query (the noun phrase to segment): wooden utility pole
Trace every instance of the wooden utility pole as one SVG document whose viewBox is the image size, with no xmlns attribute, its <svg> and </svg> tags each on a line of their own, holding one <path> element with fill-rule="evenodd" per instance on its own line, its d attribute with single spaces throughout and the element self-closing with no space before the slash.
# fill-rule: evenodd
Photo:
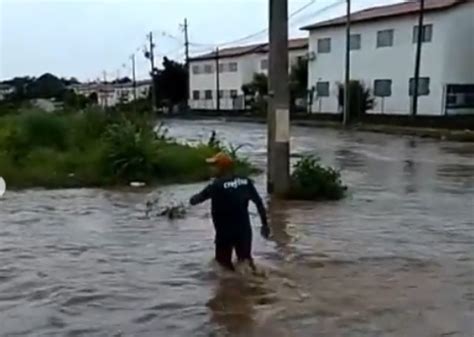
<svg viewBox="0 0 474 337">
<path fill-rule="evenodd" d="M 149 40 L 149 56 L 151 71 L 150 73 L 152 81 L 151 89 L 152 91 L 151 95 L 152 103 L 152 111 L 156 111 L 156 92 L 155 73 L 154 52 L 155 44 L 154 46 L 153 38 L 153 34 L 151 31 L 148 36 Z"/>
<path fill-rule="evenodd" d="M 268 163 L 267 172 L 267 186 L 268 192 L 278 197 L 284 197 L 288 193 L 290 180 L 289 177 L 289 142 L 290 138 L 289 95 L 288 52 L 288 0 L 269 0 L 269 91 L 268 129 L 268 137 L 267 141 L 268 151 L 267 159 Z"/>
<path fill-rule="evenodd" d="M 425 0 L 419 0 L 420 2 L 419 16 L 418 29 L 417 41 L 416 54 L 415 64 L 414 79 L 413 88 L 412 105 L 411 116 L 414 117 L 417 115 L 418 109 L 418 93 L 420 73 L 421 59 L 422 47 L 424 36 L 424 10 Z"/>
<path fill-rule="evenodd" d="M 131 55 L 132 71 L 132 76 L 133 94 L 133 98 L 135 102 L 137 100 L 136 83 L 136 67 L 135 58 L 135 54 L 133 54 Z"/>
<path fill-rule="evenodd" d="M 351 32 L 351 0 L 346 0 L 347 4 L 346 25 L 346 40 L 345 63 L 345 75 L 344 94 L 343 117 L 343 125 L 346 126 L 349 124 L 350 114 L 350 103 L 351 105 L 350 98 L 350 66 Z"/>
<path fill-rule="evenodd" d="M 185 62 L 187 74 L 186 91 L 186 104 L 187 106 L 190 98 L 190 80 L 189 51 L 188 25 L 187 20 L 185 17 L 184 22 L 184 31 L 185 51 Z"/>
<path fill-rule="evenodd" d="M 219 113 L 220 109 L 220 94 L 219 96 L 220 88 L 220 80 L 219 61 L 219 48 L 216 48 L 215 54 L 216 82 L 216 109 Z"/>
</svg>

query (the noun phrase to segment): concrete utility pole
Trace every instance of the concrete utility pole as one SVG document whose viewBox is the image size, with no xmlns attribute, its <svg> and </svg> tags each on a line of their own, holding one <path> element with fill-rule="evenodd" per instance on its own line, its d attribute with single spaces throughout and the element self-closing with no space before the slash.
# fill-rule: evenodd
<svg viewBox="0 0 474 337">
<path fill-rule="evenodd" d="M 424 37 L 424 10 L 425 0 L 420 0 L 419 18 L 418 29 L 417 42 L 416 53 L 415 68 L 413 88 L 412 105 L 412 109 L 411 113 L 412 117 L 416 117 L 418 110 L 418 93 L 420 73 L 421 59 L 422 45 Z"/>
<path fill-rule="evenodd" d="M 216 109 L 219 113 L 220 109 L 220 94 L 219 96 L 220 88 L 220 80 L 219 61 L 219 48 L 216 48 L 215 54 L 215 58 L 216 78 Z"/>
<path fill-rule="evenodd" d="M 190 98 L 190 80 L 189 51 L 188 25 L 187 20 L 185 17 L 184 21 L 184 25 L 183 27 L 184 31 L 185 51 L 185 63 L 187 72 L 187 76 L 186 99 L 186 105 L 188 105 L 188 102 Z"/>
<path fill-rule="evenodd" d="M 154 52 L 154 48 L 155 46 L 153 40 L 153 34 L 151 31 L 148 36 L 149 40 L 149 56 L 151 69 L 151 73 L 152 84 L 151 88 L 152 92 L 151 94 L 152 104 L 152 111 L 155 111 L 156 107 L 156 94 L 155 73 Z"/>
<path fill-rule="evenodd" d="M 350 64 L 351 30 L 351 0 L 347 0 L 346 33 L 346 41 L 345 64 L 345 77 L 344 92 L 343 121 L 343 125 L 346 126 L 348 125 L 350 117 Z"/>
<path fill-rule="evenodd" d="M 104 83 L 103 87 L 104 99 L 104 106 L 107 107 L 108 107 L 108 94 L 107 77 L 107 73 L 104 69 L 103 74 L 103 79 Z"/>
<path fill-rule="evenodd" d="M 289 175 L 289 151 L 290 129 L 289 104 L 289 86 L 288 63 L 288 0 L 269 0 L 269 40 L 270 44 L 269 53 L 269 94 L 270 98 L 269 102 L 268 119 L 268 138 L 267 143 L 268 149 L 267 186 L 268 192 L 278 197 L 284 197 L 288 191 L 290 182 Z"/>
<path fill-rule="evenodd" d="M 136 83 L 136 67 L 135 58 L 135 54 L 133 54 L 131 55 L 132 71 L 132 76 L 133 94 L 133 98 L 135 102 L 137 100 Z"/>
</svg>

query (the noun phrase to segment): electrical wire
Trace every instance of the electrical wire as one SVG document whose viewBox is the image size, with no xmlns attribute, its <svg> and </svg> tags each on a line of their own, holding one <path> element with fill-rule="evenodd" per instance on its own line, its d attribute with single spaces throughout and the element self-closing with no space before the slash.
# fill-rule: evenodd
<svg viewBox="0 0 474 337">
<path fill-rule="evenodd" d="M 268 32 L 269 28 L 268 27 L 258 31 L 236 39 L 222 43 L 204 43 L 191 41 L 189 42 L 190 50 L 190 54 L 194 55 L 213 52 L 218 47 L 220 48 L 247 41 L 254 39 Z M 318 9 L 317 11 L 300 16 L 299 15 L 318 2 L 317 0 L 310 0 L 309 2 L 296 10 L 289 15 L 288 20 L 289 29 L 304 22 L 309 19 L 314 19 L 314 17 L 334 8 L 345 2 L 347 0 L 339 0 L 324 7 Z M 163 30 L 155 30 L 154 33 L 158 33 L 161 37 L 165 37 L 176 41 L 182 44 L 184 43 L 183 39 Z M 180 52 L 185 47 L 181 46 L 162 53 L 156 53 L 160 56 L 170 56 Z M 147 49 L 146 42 L 140 44 L 135 50 L 133 54 L 135 55 L 141 51 L 145 52 Z M 260 43 L 255 47 L 258 48 L 265 43 Z M 112 72 L 106 72 L 109 73 L 116 73 L 120 68 Z M 199 47 L 197 48 L 191 48 L 193 47 Z"/>
<path fill-rule="evenodd" d="M 223 47 L 242 42 L 255 38 L 259 36 L 268 32 L 269 28 L 267 27 L 258 31 L 237 39 L 229 41 L 223 43 L 215 44 L 201 43 L 193 42 L 189 43 L 196 46 L 206 46 Z M 288 20 L 290 23 L 290 20 L 300 13 L 304 11 L 308 8 L 312 6 L 316 3 L 317 3 L 317 0 L 309 0 L 311 1 L 296 10 L 289 15 Z"/>
</svg>

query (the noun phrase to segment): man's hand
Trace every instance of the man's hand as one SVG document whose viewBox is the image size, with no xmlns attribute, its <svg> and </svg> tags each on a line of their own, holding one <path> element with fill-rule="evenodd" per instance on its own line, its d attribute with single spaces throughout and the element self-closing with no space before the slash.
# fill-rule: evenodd
<svg viewBox="0 0 474 337">
<path fill-rule="evenodd" d="M 260 232 L 263 238 L 268 239 L 270 236 L 270 230 L 268 226 L 262 226 L 260 230 Z"/>
</svg>

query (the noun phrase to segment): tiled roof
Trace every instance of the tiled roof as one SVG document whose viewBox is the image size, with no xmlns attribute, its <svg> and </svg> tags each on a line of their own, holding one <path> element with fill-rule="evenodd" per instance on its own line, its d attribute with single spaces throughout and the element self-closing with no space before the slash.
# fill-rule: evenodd
<svg viewBox="0 0 474 337">
<path fill-rule="evenodd" d="M 408 0 L 408 1 L 391 5 L 382 6 L 369 8 L 361 11 L 356 12 L 351 14 L 351 22 L 363 22 L 383 19 L 393 17 L 419 13 L 420 4 L 419 0 Z M 444 10 L 468 1 L 470 0 L 425 0 L 425 12 L 429 11 Z M 344 25 L 346 22 L 346 16 L 342 16 L 337 18 L 316 23 L 302 28 L 304 30 L 310 30 L 334 26 Z"/>
<path fill-rule="evenodd" d="M 257 53 L 264 53 L 268 52 L 269 48 L 268 43 L 262 43 L 260 44 L 254 44 L 250 45 L 225 48 L 219 50 L 219 58 L 236 57 L 248 54 Z M 288 42 L 288 46 L 289 50 L 300 49 L 307 48 L 308 44 L 308 38 L 298 38 L 296 39 L 290 39 Z M 216 55 L 215 52 L 205 54 L 190 58 L 190 61 L 199 61 L 204 60 L 215 59 Z"/>
</svg>

